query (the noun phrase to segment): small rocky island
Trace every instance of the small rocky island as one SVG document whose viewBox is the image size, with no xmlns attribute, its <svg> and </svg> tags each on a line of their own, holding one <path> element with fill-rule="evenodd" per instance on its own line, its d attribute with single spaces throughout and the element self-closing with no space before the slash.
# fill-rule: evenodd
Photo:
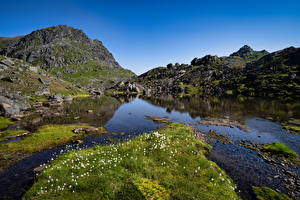
<svg viewBox="0 0 300 200">
<path fill-rule="evenodd" d="M 0 180 L 3 184 L 0 188 L 1 198 L 8 199 L 164 199 L 300 199 L 299 147 L 300 121 L 299 105 L 300 93 L 300 48 L 291 47 L 271 53 L 264 50 L 257 51 L 246 45 L 228 56 L 222 57 L 207 55 L 201 58 L 195 58 L 188 64 L 169 64 L 164 67 L 158 67 L 138 76 L 121 66 L 99 40 L 90 39 L 83 31 L 64 25 L 60 25 L 37 30 L 25 36 L 11 37 L 0 37 Z"/>
</svg>

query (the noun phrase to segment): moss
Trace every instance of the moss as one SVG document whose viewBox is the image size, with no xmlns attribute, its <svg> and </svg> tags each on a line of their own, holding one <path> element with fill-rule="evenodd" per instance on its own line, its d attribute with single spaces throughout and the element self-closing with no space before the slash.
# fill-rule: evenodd
<svg viewBox="0 0 300 200">
<path fill-rule="evenodd" d="M 12 123 L 11 119 L 0 116 L 0 129 L 4 129 L 8 127 L 8 125 L 13 124 L 13 121 Z"/>
<path fill-rule="evenodd" d="M 139 177 L 137 177 L 133 182 L 137 187 L 140 192 L 142 193 L 146 200 L 151 200 L 155 199 L 160 200 L 166 200 L 170 199 L 170 196 L 168 192 L 163 186 L 159 185 L 158 181 L 154 181 L 152 180 Z"/>
<path fill-rule="evenodd" d="M 228 90 L 227 89 L 226 94 L 231 95 L 233 94 L 233 91 L 232 90 Z"/>
<path fill-rule="evenodd" d="M 28 131 L 24 130 L 6 130 L 2 132 L 1 131 L 0 137 L 0 141 L 4 141 L 10 138 L 18 137 L 21 134 L 28 133 Z"/>
<path fill-rule="evenodd" d="M 233 144 L 231 143 L 233 143 L 227 136 L 219 134 L 216 134 L 216 131 L 212 130 L 210 130 L 208 135 L 213 138 L 217 139 L 218 142 L 229 143 Z"/>
<path fill-rule="evenodd" d="M 113 145 L 98 146 L 88 149 L 78 151 L 74 151 L 61 155 L 36 177 L 35 183 L 25 195 L 26 199 L 106 199 L 207 199 L 240 199 L 234 190 L 235 186 L 227 175 L 213 162 L 206 159 L 204 152 L 198 145 L 206 145 L 195 139 L 194 134 L 190 129 L 183 125 L 175 123 L 170 125 L 165 129 L 145 134 L 134 139 Z"/>
<path fill-rule="evenodd" d="M 77 128 L 92 128 L 91 126 L 85 125 L 47 125 L 39 128 L 37 132 L 31 134 L 23 139 L 24 140 L 0 144 L 0 152 L 26 152 L 30 153 L 33 152 L 37 152 L 54 147 L 65 144 L 74 140 L 80 139 L 86 137 L 86 133 L 74 133 L 73 130 Z M 103 133 L 103 129 L 101 127 L 98 133 Z"/>
<path fill-rule="evenodd" d="M 282 129 L 284 129 L 291 133 L 296 134 L 300 134 L 300 127 L 299 126 L 295 126 L 287 125 L 282 127 L 284 128 Z"/>
<path fill-rule="evenodd" d="M 255 194 L 256 194 L 256 198 L 259 200 L 291 200 L 286 194 L 280 193 L 279 193 L 275 191 L 270 188 L 266 187 L 258 187 L 252 186 L 252 188 Z"/>
<path fill-rule="evenodd" d="M 282 143 L 278 142 L 273 142 L 275 143 L 270 143 L 265 145 L 263 149 L 263 151 L 268 152 L 272 154 L 281 155 L 287 158 L 289 158 L 294 159 L 298 157 L 298 154 L 291 149 L 289 147 Z"/>
</svg>

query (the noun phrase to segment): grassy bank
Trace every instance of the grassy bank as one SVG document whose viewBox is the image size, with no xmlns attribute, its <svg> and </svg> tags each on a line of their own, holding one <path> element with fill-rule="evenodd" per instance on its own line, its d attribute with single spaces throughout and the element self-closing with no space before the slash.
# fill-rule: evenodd
<svg viewBox="0 0 300 200">
<path fill-rule="evenodd" d="M 86 125 L 47 125 L 38 129 L 38 131 L 29 135 L 22 140 L 0 144 L 0 152 L 26 152 L 30 153 L 37 152 L 65 144 L 74 140 L 80 139 L 88 135 L 84 132 L 80 133 L 74 133 L 73 130 L 77 128 L 92 129 L 93 127 Z M 93 131 L 93 133 L 101 133 L 106 131 L 102 128 L 97 131 Z"/>
<path fill-rule="evenodd" d="M 104 146 L 98 146 L 88 149 L 72 152 L 62 155 L 38 175 L 34 184 L 30 190 L 25 194 L 25 199 L 136 199 L 235 199 L 239 199 L 234 190 L 235 186 L 225 173 L 213 162 L 207 160 L 204 153 L 210 150 L 211 147 L 195 139 L 191 130 L 183 125 L 175 123 L 168 126 L 168 128 L 140 136 L 128 141 L 114 145 Z"/>
</svg>

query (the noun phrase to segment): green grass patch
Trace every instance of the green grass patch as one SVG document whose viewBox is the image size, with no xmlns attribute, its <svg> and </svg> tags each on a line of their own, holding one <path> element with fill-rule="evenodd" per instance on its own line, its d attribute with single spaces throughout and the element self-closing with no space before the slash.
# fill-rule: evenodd
<svg viewBox="0 0 300 200">
<path fill-rule="evenodd" d="M 8 127 L 8 125 L 13 124 L 13 121 L 12 123 L 11 119 L 3 117 L 0 116 L 0 129 L 4 129 Z"/>
<path fill-rule="evenodd" d="M 28 133 L 28 131 L 24 130 L 6 130 L 0 133 L 0 141 L 4 141 L 10 139 L 10 137 L 13 138 L 15 136 L 16 137 L 21 134 L 26 133 Z"/>
<path fill-rule="evenodd" d="M 204 154 L 211 147 L 196 139 L 192 131 L 184 125 L 175 123 L 168 125 L 167 129 L 162 129 L 158 131 L 144 134 L 128 141 L 114 145 L 98 146 L 91 148 L 78 151 L 74 151 L 61 155 L 36 177 L 36 181 L 25 195 L 25 199 L 135 199 L 179 199 L 204 199 L 215 200 L 240 199 L 234 190 L 235 186 L 232 181 L 214 162 L 207 160 Z"/>
<path fill-rule="evenodd" d="M 23 140 L 0 144 L 0 152 L 25 152 L 29 153 L 36 152 L 62 145 L 72 141 L 72 140 L 76 140 L 84 137 L 88 134 L 82 133 L 74 133 L 73 130 L 77 128 L 92 128 L 91 126 L 85 125 L 46 125 L 39 128 L 37 132 L 31 134 L 24 138 Z M 102 133 L 104 130 L 104 128 L 99 128 L 99 133 Z"/>
<path fill-rule="evenodd" d="M 259 200 L 291 200 L 286 194 L 280 193 L 279 193 L 275 191 L 270 188 L 266 187 L 258 187 L 252 186 L 252 188 L 255 194 L 256 194 L 256 198 Z"/>
<path fill-rule="evenodd" d="M 299 126 L 295 126 L 287 125 L 282 127 L 284 128 L 282 129 L 284 129 L 289 132 L 295 134 L 300 134 L 300 127 Z"/>
<path fill-rule="evenodd" d="M 263 150 L 272 154 L 275 154 L 285 156 L 283 157 L 294 159 L 298 157 L 298 154 L 291 149 L 289 147 L 282 143 L 278 142 L 273 142 L 275 143 L 270 143 L 265 145 L 263 149 Z"/>
</svg>

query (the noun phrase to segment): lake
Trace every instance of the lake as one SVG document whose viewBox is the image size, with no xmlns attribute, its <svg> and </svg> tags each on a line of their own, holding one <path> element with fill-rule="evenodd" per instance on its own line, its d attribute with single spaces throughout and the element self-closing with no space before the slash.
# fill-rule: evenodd
<svg viewBox="0 0 300 200">
<path fill-rule="evenodd" d="M 42 152 L 34 155 L 17 163 L 0 175 L 0 192 L 3 197 L 18 198 L 32 185 L 34 176 L 33 169 L 70 149 L 77 149 L 89 147 L 99 144 L 103 145 L 118 142 L 129 139 L 145 132 L 152 131 L 166 124 L 160 124 L 146 118 L 145 116 L 152 116 L 169 118 L 173 122 L 190 124 L 207 134 L 212 130 L 218 135 L 222 135 L 233 142 L 229 143 L 212 139 L 208 142 L 214 147 L 208 158 L 216 163 L 225 170 L 238 186 L 239 193 L 243 199 L 254 199 L 250 186 L 266 186 L 286 193 L 292 190 L 299 191 L 297 184 L 290 190 L 287 181 L 290 177 L 286 171 L 294 173 L 299 177 L 300 173 L 299 168 L 288 168 L 284 166 L 267 163 L 256 151 L 241 146 L 241 141 L 262 144 L 278 141 L 287 145 L 300 155 L 300 136 L 286 132 L 282 127 L 282 124 L 300 119 L 300 102 L 291 102 L 277 101 L 270 99 L 248 98 L 233 98 L 229 99 L 209 98 L 204 99 L 196 98 L 174 98 L 169 96 L 161 98 L 141 97 L 116 97 L 84 98 L 74 99 L 72 103 L 67 103 L 62 107 L 55 108 L 49 113 L 37 112 L 9 127 L 10 129 L 23 128 L 32 131 L 45 124 L 65 124 L 84 123 L 96 126 L 104 126 L 110 133 L 99 136 L 88 136 L 83 143 L 79 145 L 71 144 Z M 234 125 L 228 126 L 222 126 L 199 124 L 200 119 L 228 119 L 248 128 L 243 128 Z"/>
</svg>

